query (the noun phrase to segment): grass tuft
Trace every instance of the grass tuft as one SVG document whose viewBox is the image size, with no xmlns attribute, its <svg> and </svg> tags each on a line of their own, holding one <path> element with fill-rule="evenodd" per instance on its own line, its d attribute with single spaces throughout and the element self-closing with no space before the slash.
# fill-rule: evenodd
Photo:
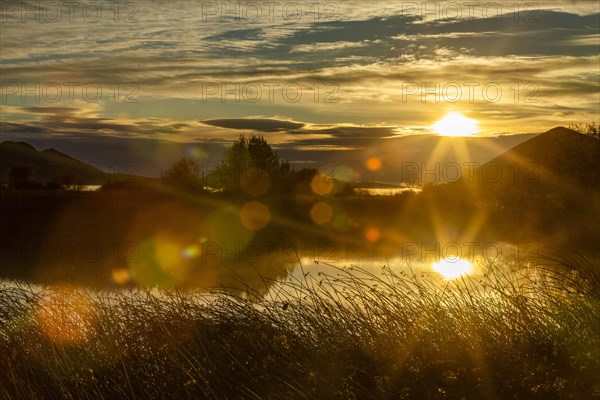
<svg viewBox="0 0 600 400">
<path fill-rule="evenodd" d="M 512 399 L 592 398 L 600 396 L 600 305 L 598 267 L 580 259 L 548 261 L 547 266 L 507 271 L 490 263 L 484 276 L 444 281 L 433 275 L 397 272 L 385 265 L 378 274 L 354 266 L 346 268 L 331 267 L 331 273 L 307 274 L 300 280 L 277 283 L 266 298 L 249 289 L 244 296 L 217 289 L 206 292 L 130 290 L 99 292 L 70 287 L 34 287 L 16 283 L 0 286 L 0 397 L 12 399 L 48 398 L 87 399 L 189 398 L 216 399 L 360 399 L 459 398 Z"/>
</svg>

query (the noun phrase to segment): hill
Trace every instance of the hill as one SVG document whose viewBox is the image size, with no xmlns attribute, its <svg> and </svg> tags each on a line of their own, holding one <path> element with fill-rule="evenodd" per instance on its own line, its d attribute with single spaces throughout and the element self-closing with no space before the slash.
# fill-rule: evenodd
<svg viewBox="0 0 600 400">
<path fill-rule="evenodd" d="M 467 221 L 475 215 L 484 223 L 481 229 L 491 233 L 490 237 L 501 238 L 512 241 L 545 239 L 557 246 L 586 247 L 595 248 L 600 237 L 600 229 L 597 223 L 600 217 L 600 140 L 563 127 L 557 127 L 518 145 L 479 167 L 469 176 L 464 176 L 454 184 L 443 185 L 430 191 L 432 201 L 445 211 L 447 216 L 458 213 L 453 220 Z"/>
<path fill-rule="evenodd" d="M 29 144 L 24 142 L 5 141 L 0 143 L 0 181 L 7 181 L 12 167 L 27 164 L 31 164 L 37 166 L 37 172 L 36 181 L 44 183 L 51 181 L 61 176 L 70 175 L 78 182 L 85 185 L 99 185 L 104 184 L 110 181 L 120 180 L 131 178 L 131 176 L 109 174 L 97 168 L 80 161 L 54 149 L 48 149 L 39 151 Z"/>
<path fill-rule="evenodd" d="M 517 184 L 522 190 L 531 189 L 573 194 L 590 191 L 598 191 L 600 183 L 600 140 L 563 127 L 557 127 L 518 145 L 479 167 L 475 170 L 474 179 L 478 184 L 487 184 L 486 189 L 491 189 L 490 184 L 504 190 L 507 183 Z M 469 180 L 469 176 L 462 179 Z"/>
</svg>

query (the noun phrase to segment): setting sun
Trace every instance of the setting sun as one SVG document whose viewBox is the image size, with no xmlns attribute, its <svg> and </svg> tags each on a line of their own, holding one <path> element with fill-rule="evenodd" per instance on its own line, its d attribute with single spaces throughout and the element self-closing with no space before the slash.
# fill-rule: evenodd
<svg viewBox="0 0 600 400">
<path fill-rule="evenodd" d="M 447 280 L 455 279 L 461 276 L 471 274 L 473 270 L 473 264 L 468 260 L 457 257 L 448 257 L 433 263 L 432 267 L 434 271 L 439 273 Z"/>
<path fill-rule="evenodd" d="M 468 118 L 457 112 L 450 112 L 443 118 L 435 123 L 432 127 L 435 132 L 443 136 L 471 136 L 479 131 L 476 120 Z"/>
</svg>

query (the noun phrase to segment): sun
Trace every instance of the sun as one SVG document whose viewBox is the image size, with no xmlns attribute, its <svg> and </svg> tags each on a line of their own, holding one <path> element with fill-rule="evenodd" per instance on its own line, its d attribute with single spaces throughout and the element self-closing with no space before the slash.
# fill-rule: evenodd
<svg viewBox="0 0 600 400">
<path fill-rule="evenodd" d="M 461 259 L 460 257 L 448 257 L 433 263 L 432 267 L 434 271 L 439 273 L 447 280 L 451 280 L 462 276 L 471 274 L 473 271 L 473 264 L 469 261 L 465 259 Z"/>
<path fill-rule="evenodd" d="M 437 134 L 444 136 L 471 136 L 479 131 L 476 120 L 468 118 L 457 112 L 449 112 L 446 116 L 435 123 L 432 127 Z"/>
</svg>

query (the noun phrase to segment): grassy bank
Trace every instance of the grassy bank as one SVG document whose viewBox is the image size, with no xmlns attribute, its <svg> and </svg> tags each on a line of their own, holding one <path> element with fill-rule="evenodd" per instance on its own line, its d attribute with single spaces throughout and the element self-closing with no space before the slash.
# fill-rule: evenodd
<svg viewBox="0 0 600 400">
<path fill-rule="evenodd" d="M 0 397 L 21 399 L 38 398 L 156 398 L 259 399 L 468 398 L 509 399 L 591 398 L 600 395 L 600 295 L 598 266 L 577 259 L 574 263 L 508 272 L 490 264 L 488 273 L 479 278 L 444 281 L 437 276 L 396 273 L 386 266 L 376 275 L 357 268 L 342 268 L 329 275 L 307 276 L 301 281 L 278 284 L 266 299 L 251 292 L 236 297 L 221 289 L 196 295 L 188 291 L 136 291 L 90 292 L 75 288 L 3 286 L 0 295 Z"/>
</svg>

